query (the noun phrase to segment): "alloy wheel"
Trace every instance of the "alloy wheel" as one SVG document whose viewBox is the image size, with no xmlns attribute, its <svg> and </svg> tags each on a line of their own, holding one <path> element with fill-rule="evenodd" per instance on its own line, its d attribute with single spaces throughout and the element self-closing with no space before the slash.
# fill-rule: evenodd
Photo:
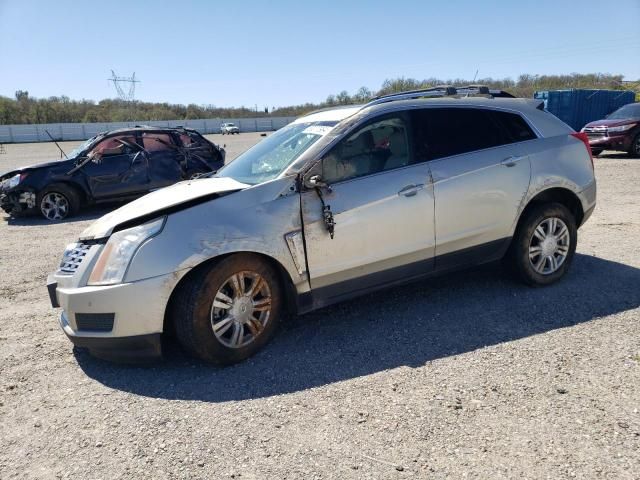
<svg viewBox="0 0 640 480">
<path fill-rule="evenodd" d="M 272 300 L 271 291 L 267 281 L 259 273 L 247 271 L 241 271 L 228 278 L 222 285 L 216 294 L 211 308 L 210 319 L 212 329 L 214 334 L 220 343 L 230 348 L 242 348 L 256 340 L 262 333 L 270 318 L 272 306 Z"/>
<path fill-rule="evenodd" d="M 40 207 L 42 213 L 48 220 L 59 220 L 65 218 L 69 212 L 69 200 L 63 195 L 56 192 L 48 192 L 42 199 Z"/>
<path fill-rule="evenodd" d="M 556 217 L 552 217 L 542 220 L 536 227 L 529 243 L 529 261 L 536 272 L 543 275 L 549 275 L 557 271 L 562 265 L 566 259 L 569 252 L 570 242 L 570 237 L 569 230 L 564 221 Z"/>
</svg>

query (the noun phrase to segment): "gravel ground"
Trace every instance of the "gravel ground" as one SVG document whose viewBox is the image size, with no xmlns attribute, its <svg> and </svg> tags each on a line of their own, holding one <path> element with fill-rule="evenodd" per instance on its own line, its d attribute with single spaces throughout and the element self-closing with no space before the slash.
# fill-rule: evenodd
<svg viewBox="0 0 640 480">
<path fill-rule="evenodd" d="M 74 221 L 48 225 L 37 218 L 0 221 L 0 478 L 239 478 L 244 479 L 297 478 L 574 478 L 639 479 L 640 472 L 640 160 L 609 153 L 596 160 L 600 202 L 591 220 L 581 229 L 578 250 L 570 275 L 556 286 L 534 290 L 508 280 L 495 265 L 389 290 L 318 311 L 292 320 L 263 352 L 243 364 L 219 370 L 188 359 L 174 345 L 163 362 L 147 368 L 112 365 L 74 350 L 57 325 L 57 312 L 50 307 L 45 286 L 46 274 L 55 269 L 64 246 L 107 208 L 90 210 Z M 7 145 L 8 154 L 0 156 L 0 170 L 57 156 L 52 144 Z M 235 137 L 213 136 L 215 141 L 228 144 L 229 159 L 261 138 L 256 134 L 245 134 Z"/>
</svg>

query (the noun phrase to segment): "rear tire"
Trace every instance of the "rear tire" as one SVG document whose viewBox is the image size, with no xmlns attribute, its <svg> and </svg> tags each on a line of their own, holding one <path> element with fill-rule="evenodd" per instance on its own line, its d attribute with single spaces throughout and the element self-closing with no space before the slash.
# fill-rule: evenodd
<svg viewBox="0 0 640 480">
<path fill-rule="evenodd" d="M 282 309 L 282 290 L 276 273 L 270 265 L 256 254 L 235 254 L 207 266 L 196 272 L 181 285 L 172 303 L 171 313 L 178 341 L 192 355 L 204 361 L 220 365 L 229 365 L 245 360 L 260 350 L 270 339 L 278 328 Z"/>
<path fill-rule="evenodd" d="M 543 286 L 553 284 L 562 278 L 569 269 L 575 252 L 577 241 L 577 229 L 575 219 L 571 213 L 564 205 L 557 203 L 550 203 L 534 207 L 520 221 L 505 260 L 512 271 L 521 281 L 530 286 Z"/>
<path fill-rule="evenodd" d="M 63 220 L 76 214 L 80 207 L 80 196 L 74 188 L 64 184 L 51 184 L 38 193 L 36 200 L 36 207 L 42 216 L 48 220 L 53 221 Z"/>
</svg>

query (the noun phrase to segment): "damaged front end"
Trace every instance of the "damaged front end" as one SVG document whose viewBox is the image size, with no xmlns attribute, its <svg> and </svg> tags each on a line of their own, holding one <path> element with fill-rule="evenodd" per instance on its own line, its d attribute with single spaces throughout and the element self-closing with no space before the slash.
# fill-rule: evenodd
<svg viewBox="0 0 640 480">
<path fill-rule="evenodd" d="M 36 193 L 30 190 L 21 188 L 21 184 L 28 174 L 26 173 L 7 174 L 0 179 L 0 208 L 9 214 L 18 214 L 26 212 L 34 208 L 36 204 Z"/>
</svg>

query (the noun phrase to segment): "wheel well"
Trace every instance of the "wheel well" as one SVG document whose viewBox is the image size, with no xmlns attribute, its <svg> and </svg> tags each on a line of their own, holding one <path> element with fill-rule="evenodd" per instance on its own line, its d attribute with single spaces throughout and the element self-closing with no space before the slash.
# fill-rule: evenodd
<svg viewBox="0 0 640 480">
<path fill-rule="evenodd" d="M 530 200 L 520 216 L 520 219 L 523 219 L 529 211 L 539 205 L 549 203 L 559 203 L 565 206 L 571 212 L 575 219 L 577 228 L 581 225 L 584 217 L 584 212 L 580 200 L 574 192 L 564 188 L 551 188 L 540 193 Z"/>
<path fill-rule="evenodd" d="M 72 189 L 78 194 L 78 198 L 82 207 L 82 203 L 87 201 L 87 194 L 81 186 L 76 183 L 63 180 L 54 180 L 44 186 L 40 191 L 55 185 L 63 185 L 68 188 Z"/>
<path fill-rule="evenodd" d="M 185 275 L 180 280 L 173 290 L 165 308 L 163 327 L 163 333 L 173 332 L 172 320 L 170 314 L 172 303 L 176 294 L 185 282 L 203 270 L 209 268 L 216 263 L 227 257 L 234 255 L 248 254 L 260 257 L 273 267 L 276 272 L 285 296 L 284 302 L 285 308 L 285 313 L 294 315 L 297 310 L 297 304 L 296 300 L 297 294 L 290 276 L 284 267 L 274 258 L 264 254 L 249 251 L 243 252 L 242 251 L 225 254 L 208 259 L 199 264 L 193 268 Z"/>
</svg>

